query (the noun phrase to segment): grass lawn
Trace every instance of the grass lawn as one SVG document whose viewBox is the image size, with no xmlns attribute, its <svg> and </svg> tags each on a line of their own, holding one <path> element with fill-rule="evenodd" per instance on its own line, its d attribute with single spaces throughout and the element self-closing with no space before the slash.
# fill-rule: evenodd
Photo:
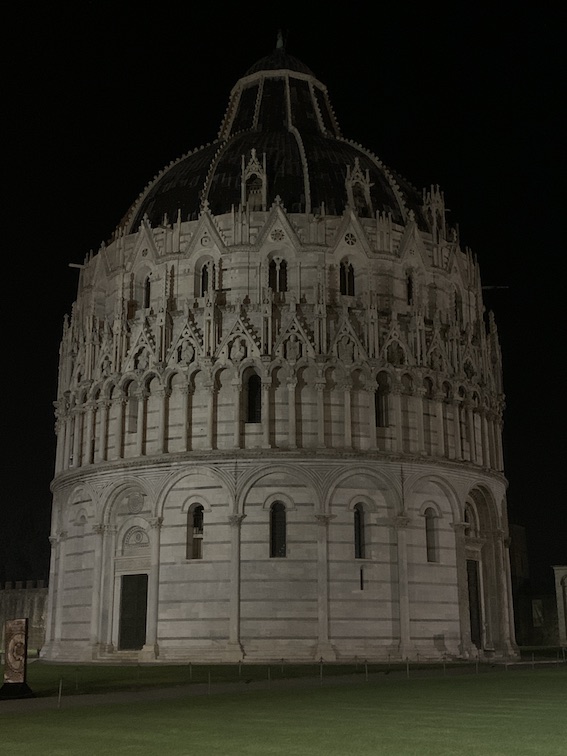
<svg viewBox="0 0 567 756">
<path fill-rule="evenodd" d="M 402 676 L 381 676 L 375 681 L 335 687 L 329 680 L 324 686 L 309 689 L 254 691 L 252 683 L 243 693 L 180 698 L 171 701 L 40 711 L 29 714 L 2 714 L 0 701 L 0 753 L 13 756 L 36 753 L 46 756 L 90 756 L 132 754 L 139 756 L 218 756 L 298 756 L 364 756 L 368 755 L 405 756 L 527 756 L 533 754 L 560 756 L 567 754 L 567 669 L 563 666 L 546 669 L 502 671 L 477 675 L 435 676 L 406 679 Z"/>
</svg>

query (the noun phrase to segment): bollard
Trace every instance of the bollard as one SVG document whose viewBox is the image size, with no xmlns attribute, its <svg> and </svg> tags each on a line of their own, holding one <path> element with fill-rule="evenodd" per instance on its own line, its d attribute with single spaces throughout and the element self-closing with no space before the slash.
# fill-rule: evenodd
<svg viewBox="0 0 567 756">
<path fill-rule="evenodd" d="M 320 657 L 320 683 L 321 687 L 323 683 L 323 659 L 324 658 Z"/>
<path fill-rule="evenodd" d="M 444 653 L 443 658 L 443 674 L 445 677 L 446 673 L 446 658 Z"/>
<path fill-rule="evenodd" d="M 209 668 L 208 675 L 208 695 L 212 694 L 211 693 L 211 673 Z"/>
<path fill-rule="evenodd" d="M 532 669 L 535 669 L 535 655 L 532 651 Z"/>
<path fill-rule="evenodd" d="M 368 681 L 368 664 L 366 658 L 365 660 L 365 679 L 367 683 Z"/>
<path fill-rule="evenodd" d="M 267 676 L 268 682 L 271 682 L 271 672 L 270 667 L 268 664 L 267 672 Z"/>
<path fill-rule="evenodd" d="M 478 657 L 475 662 L 475 669 L 477 676 L 479 673 L 479 664 Z"/>
<path fill-rule="evenodd" d="M 409 658 L 410 657 L 406 657 L 406 675 L 409 680 L 410 675 Z"/>
<path fill-rule="evenodd" d="M 61 677 L 59 683 L 58 700 L 58 704 L 57 708 L 59 709 L 61 707 L 61 703 L 62 689 L 63 680 Z"/>
<path fill-rule="evenodd" d="M 241 660 L 239 660 L 238 665 L 238 674 L 240 680 L 241 678 L 241 670 L 242 664 Z"/>
<path fill-rule="evenodd" d="M 281 662 L 281 675 L 283 678 L 284 674 L 284 660 L 282 657 Z"/>
<path fill-rule="evenodd" d="M 78 692 L 78 678 L 79 670 L 77 666 L 75 669 L 75 691 Z"/>
<path fill-rule="evenodd" d="M 189 678 L 191 682 L 192 680 L 192 664 L 190 661 L 189 666 Z"/>
</svg>

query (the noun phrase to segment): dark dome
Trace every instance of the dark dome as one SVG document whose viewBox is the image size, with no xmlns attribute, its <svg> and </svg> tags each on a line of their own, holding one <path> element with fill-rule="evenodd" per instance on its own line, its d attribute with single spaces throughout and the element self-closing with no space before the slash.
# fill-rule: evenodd
<svg viewBox="0 0 567 756">
<path fill-rule="evenodd" d="M 288 54 L 282 49 L 275 49 L 272 54 L 261 59 L 248 69 L 246 76 L 262 71 L 277 70 L 288 70 L 298 72 L 312 76 L 315 74 L 304 64 L 296 58 Z"/>
<path fill-rule="evenodd" d="M 343 138 L 328 97 L 327 89 L 302 62 L 279 48 L 252 66 L 233 88 L 217 141 L 179 158 L 159 174 L 130 209 L 122 225 L 127 232 L 135 231 L 145 215 L 153 226 L 163 223 L 165 215 L 170 222 L 180 215 L 182 221 L 196 218 L 206 202 L 214 215 L 227 213 L 242 202 L 242 168 L 255 158 L 266 169 L 266 209 L 279 197 L 288 212 L 310 212 L 316 214 L 341 215 L 349 204 L 345 183 L 350 172 L 359 171 L 369 188 L 365 207 L 357 208 L 361 214 L 389 213 L 395 222 L 402 223 L 411 209 L 420 226 L 427 228 L 421 209 L 421 197 L 415 189 L 390 171 L 369 151 Z"/>
</svg>

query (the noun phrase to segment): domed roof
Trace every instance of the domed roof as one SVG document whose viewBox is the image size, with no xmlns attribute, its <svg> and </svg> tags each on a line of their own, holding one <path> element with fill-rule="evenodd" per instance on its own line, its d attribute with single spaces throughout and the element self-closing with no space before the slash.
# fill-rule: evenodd
<svg viewBox="0 0 567 756">
<path fill-rule="evenodd" d="M 171 222 L 180 215 L 182 220 L 195 219 L 206 204 L 214 215 L 226 213 L 246 200 L 243 185 L 245 171 L 254 163 L 264 187 L 265 199 L 263 209 L 269 208 L 278 197 L 288 212 L 308 212 L 316 214 L 341 215 L 349 204 L 354 204 L 361 215 L 372 215 L 377 211 L 389 213 L 395 222 L 403 223 L 411 209 L 421 227 L 428 228 L 422 213 L 420 195 L 414 188 L 391 171 L 370 151 L 343 138 L 325 87 L 307 66 L 278 46 L 272 53 L 252 65 L 232 90 L 225 116 L 217 140 L 174 161 L 153 180 L 130 209 L 120 226 L 127 232 L 135 232 L 145 215 L 153 226 L 162 223 L 166 215 Z M 347 191 L 346 182 L 357 175 L 364 190 L 357 193 L 357 202 Z"/>
</svg>

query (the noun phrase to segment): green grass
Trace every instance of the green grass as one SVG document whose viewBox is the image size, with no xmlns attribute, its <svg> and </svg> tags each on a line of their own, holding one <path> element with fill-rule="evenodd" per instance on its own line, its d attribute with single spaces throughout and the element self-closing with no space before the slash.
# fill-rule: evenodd
<svg viewBox="0 0 567 756">
<path fill-rule="evenodd" d="M 365 682 L 364 675 L 354 685 L 334 686 L 329 680 L 324 686 L 307 689 L 255 691 L 251 684 L 241 693 L 179 698 L 174 700 L 82 708 L 39 711 L 32 714 L 0 714 L 0 751 L 7 756 L 21 756 L 36 752 L 46 756 L 88 756 L 134 754 L 138 756 L 218 756 L 323 756 L 531 756 L 564 756 L 567 752 L 567 669 L 563 666 L 534 670 L 530 668 L 507 673 L 499 669 L 487 674 L 439 675 L 406 679 L 404 675 L 380 675 L 375 681 Z"/>
</svg>

